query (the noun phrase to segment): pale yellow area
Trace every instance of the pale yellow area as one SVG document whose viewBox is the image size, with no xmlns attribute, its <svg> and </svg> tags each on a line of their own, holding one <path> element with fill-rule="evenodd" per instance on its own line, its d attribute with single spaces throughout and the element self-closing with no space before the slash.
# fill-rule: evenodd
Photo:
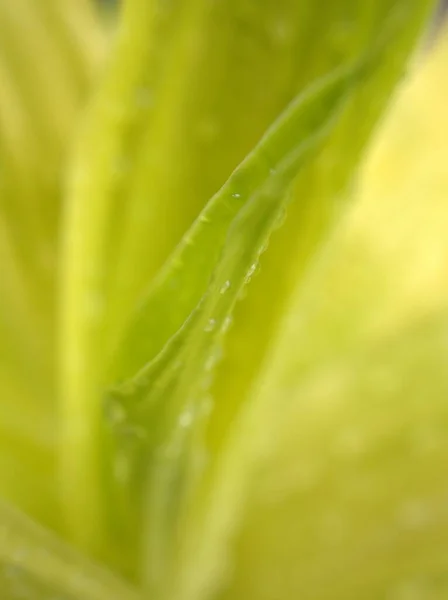
<svg viewBox="0 0 448 600">
<path fill-rule="evenodd" d="M 345 352 L 361 342 L 373 341 L 409 325 L 412 320 L 425 317 L 447 305 L 448 291 L 448 35 L 431 54 L 418 58 L 412 76 L 404 81 L 391 108 L 377 134 L 361 174 L 353 205 L 332 240 L 318 259 L 317 267 L 311 272 L 305 290 L 300 284 L 285 327 L 289 337 L 289 344 L 297 347 L 298 356 L 308 364 L 314 364 L 331 354 Z"/>
</svg>

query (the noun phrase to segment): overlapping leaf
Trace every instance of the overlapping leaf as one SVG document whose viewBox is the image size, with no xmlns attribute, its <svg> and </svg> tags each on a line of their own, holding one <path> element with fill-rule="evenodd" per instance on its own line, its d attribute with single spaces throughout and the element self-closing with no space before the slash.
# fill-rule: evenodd
<svg viewBox="0 0 448 600">
<path fill-rule="evenodd" d="M 281 210 L 287 185 L 276 183 L 282 168 L 268 182 L 268 189 L 251 198 L 250 187 L 260 185 L 256 178 L 269 175 L 269 168 L 278 168 L 273 157 L 276 153 L 288 162 L 279 124 L 229 182 L 202 215 L 159 278 L 142 308 L 121 352 L 123 359 L 114 365 L 119 376 L 129 375 L 157 352 L 183 324 L 182 329 L 172 338 L 159 357 L 124 390 L 124 401 L 118 391 L 118 407 L 109 409 L 118 427 L 118 454 L 124 445 L 120 432 L 137 439 L 129 454 L 126 449 L 121 457 L 120 486 L 131 487 L 130 506 L 136 500 L 131 491 L 143 487 L 132 483 L 132 476 L 145 485 L 145 477 L 149 476 L 149 523 L 145 532 L 149 579 L 159 593 L 164 593 L 158 586 L 166 584 L 176 550 L 170 537 L 178 543 L 177 529 L 198 497 L 196 488 L 198 475 L 197 458 L 201 456 L 204 403 L 207 411 L 208 372 L 212 370 L 217 351 L 216 338 L 222 335 L 247 272 L 252 272 L 260 251 Z M 345 138 L 361 98 L 371 112 L 358 138 L 352 140 L 343 165 L 333 170 L 325 191 L 320 190 L 320 204 L 309 206 L 310 198 L 304 197 L 300 207 L 301 219 L 294 224 L 297 230 L 318 225 L 314 246 L 307 246 L 309 260 L 336 214 L 326 214 L 334 193 L 343 193 L 343 185 L 350 177 L 360 149 L 389 90 L 412 41 L 425 6 L 396 5 L 394 11 L 385 11 L 383 29 L 371 42 L 370 53 L 381 44 L 381 52 L 374 56 L 379 66 L 361 86 L 353 85 L 350 105 L 345 110 L 338 129 L 327 140 L 323 158 L 313 161 L 303 179 L 309 183 L 307 176 L 325 172 L 327 156 L 348 144 Z M 297 141 L 299 153 L 313 140 L 312 128 L 320 125 L 310 120 L 308 134 L 288 127 L 290 141 Z M 382 69 L 381 55 L 393 48 L 400 60 L 390 68 Z M 232 201 L 234 209 L 245 196 L 249 201 L 232 224 Z M 219 261 L 206 294 L 204 289 L 210 278 L 210 270 L 219 255 Z M 300 172 L 296 158 L 293 169 L 288 163 L 289 178 Z M 366 97 L 375 86 L 376 96 L 367 102 Z M 195 594 L 190 590 L 181 592 L 179 583 L 178 594 Z M 331 103 L 327 103 L 328 117 L 332 114 Z M 214 234 L 213 247 L 206 237 Z M 281 124 L 291 126 L 291 120 L 284 119 Z M 224 249 L 220 250 L 224 233 L 226 233 Z M 263 221 L 268 214 L 272 202 L 272 216 Z M 215 215 L 224 212 L 220 222 Z M 384 90 L 378 89 L 378 82 L 382 82 Z M 311 212 L 304 210 L 304 202 Z"/>
<path fill-rule="evenodd" d="M 137 600 L 139 595 L 111 574 L 93 564 L 26 517 L 11 507 L 2 503 L 0 509 L 0 583 L 3 600 L 48 600 L 56 597 L 61 600 Z"/>
<path fill-rule="evenodd" d="M 261 457 L 236 543 L 236 553 L 227 558 L 237 571 L 230 571 L 222 598 L 313 597 L 358 598 L 399 597 L 443 598 L 447 592 L 445 543 L 447 534 L 446 487 L 440 473 L 446 460 L 447 445 L 446 372 L 444 361 L 447 337 L 447 290 L 446 191 L 448 184 L 444 167 L 447 123 L 445 116 L 446 85 L 441 85 L 441 74 L 446 70 L 447 50 L 445 38 L 436 54 L 425 64 L 390 115 L 363 174 L 360 199 L 305 286 L 298 289 L 262 381 L 255 390 L 254 401 L 240 420 L 233 444 L 228 444 L 228 471 L 214 497 L 216 517 L 205 520 L 203 532 L 221 524 L 225 508 L 249 473 L 243 457 Z"/>
</svg>

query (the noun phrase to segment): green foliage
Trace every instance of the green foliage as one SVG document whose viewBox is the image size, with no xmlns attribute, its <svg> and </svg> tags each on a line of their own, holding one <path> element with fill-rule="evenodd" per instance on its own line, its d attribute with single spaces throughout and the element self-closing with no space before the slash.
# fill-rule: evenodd
<svg viewBox="0 0 448 600">
<path fill-rule="evenodd" d="M 116 24 L 104 24 L 87 0 L 0 0 L 0 102 L 1 136 L 0 251 L 3 271 L 0 300 L 0 394 L 5 400 L 0 411 L 0 494 L 84 552 L 88 560 L 10 508 L 0 509 L 0 532 L 5 532 L 0 579 L 8 599 L 133 599 L 137 593 L 90 563 L 91 558 L 105 563 L 151 598 L 177 600 L 215 598 L 330 598 L 321 581 L 331 581 L 331 598 L 379 597 L 422 564 L 422 575 L 439 575 L 436 524 L 412 539 L 390 542 L 390 571 L 380 564 L 375 526 L 385 528 L 414 470 L 401 474 L 408 433 L 417 421 L 444 422 L 443 315 L 414 331 L 390 335 L 391 343 L 358 337 L 345 298 L 339 299 L 340 315 L 313 307 L 333 272 L 318 264 L 325 248 L 339 248 L 333 233 L 349 205 L 363 152 L 420 35 L 432 4 L 431 0 L 337 0 L 333 2 L 298 0 L 126 0 Z M 378 489 L 367 504 L 355 499 L 343 516 L 343 537 L 315 546 L 319 518 L 365 477 Z M 420 501 L 429 513 L 440 490 L 435 474 L 446 455 L 442 446 L 415 465 Z M 344 427 L 366 446 L 351 462 L 331 458 Z M 354 577 L 347 574 L 363 551 L 374 556 Z M 319 487 L 301 488 L 301 467 L 319 480 Z M 403 415 L 401 382 L 409 380 L 408 410 Z M 386 404 L 390 408 L 386 440 L 379 430 Z M 343 258 L 333 267 L 348 291 Z M 386 365 L 387 390 L 376 378 L 377 366 Z M 280 499 L 266 504 L 264 488 L 278 492 Z M 226 589 L 227 570 L 235 559 L 237 568 Z M 426 398 L 423 391 L 430 379 L 438 380 Z M 99 74 L 99 59 L 110 44 Z M 362 296 L 360 314 L 369 302 Z"/>
<path fill-rule="evenodd" d="M 2 504 L 0 508 L 1 534 L 0 557 L 0 583 L 3 599 L 8 600 L 47 600 L 51 598 L 58 598 L 62 600 L 74 600 L 78 598 L 85 600 L 135 600 L 140 597 L 108 572 L 93 565 L 81 555 L 62 543 L 51 534 L 10 507 Z"/>
</svg>

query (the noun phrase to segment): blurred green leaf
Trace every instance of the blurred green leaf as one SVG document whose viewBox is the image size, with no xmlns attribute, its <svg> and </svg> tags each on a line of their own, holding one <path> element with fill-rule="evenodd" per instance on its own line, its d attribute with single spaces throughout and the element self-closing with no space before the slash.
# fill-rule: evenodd
<svg viewBox="0 0 448 600">
<path fill-rule="evenodd" d="M 242 406 L 294 282 L 299 281 L 345 205 L 345 198 L 363 147 L 402 70 L 431 2 L 337 3 L 323 15 L 308 3 L 266 4 L 262 11 L 258 5 L 191 3 L 179 1 L 164 9 L 160 3 L 129 2 L 125 6 L 117 48 L 82 133 L 72 183 L 66 226 L 62 328 L 64 339 L 62 367 L 64 441 L 61 458 L 65 504 L 73 538 L 87 547 L 110 546 L 108 529 L 127 529 L 126 504 L 131 522 L 148 541 L 147 576 L 159 593 L 196 597 L 177 577 L 178 528 L 189 522 L 189 513 L 202 496 L 202 480 L 214 472 L 213 459 L 205 472 L 194 466 L 201 454 L 203 427 L 215 428 L 214 459 L 225 439 L 229 422 L 222 413 Z M 252 268 L 282 208 L 282 196 L 299 169 L 287 164 L 288 178 L 282 180 L 282 166 L 296 146 L 300 152 L 322 125 L 298 112 L 297 130 L 289 127 L 296 105 L 249 158 L 209 206 L 157 279 L 145 305 L 144 288 L 179 234 L 179 222 L 188 223 L 188 212 L 201 201 L 199 179 L 208 177 L 206 148 L 197 145 L 182 128 L 196 120 L 203 93 L 226 100 L 218 119 L 224 119 L 233 104 L 227 93 L 228 81 L 213 85 L 210 57 L 204 46 L 209 39 L 207 26 L 226 28 L 225 14 L 234 26 L 245 10 L 244 21 L 253 20 L 251 42 L 267 34 L 278 54 L 250 53 L 244 65 L 244 83 L 254 84 L 258 66 L 275 71 L 269 93 L 278 108 L 288 95 L 307 87 L 336 68 L 374 56 L 375 67 L 353 92 L 329 138 L 298 179 L 291 212 L 281 240 L 269 252 L 276 270 L 262 279 L 270 292 L 258 289 L 245 304 L 255 315 L 237 334 L 252 347 L 253 357 L 245 357 L 230 380 L 237 390 L 223 401 L 200 426 L 184 426 L 185 418 L 194 423 L 209 385 L 203 373 L 216 358 L 216 337 L 229 317 L 245 276 Z M 129 420 L 121 405 L 106 403 L 106 413 L 124 434 L 111 442 L 103 431 L 103 391 L 108 382 L 131 375 L 162 350 L 147 373 L 150 396 Z M 108 371 L 108 349 L 115 348 L 136 304 L 144 305 L 117 360 Z M 270 110 L 241 102 L 238 114 L 255 121 L 260 134 Z M 305 61 L 304 31 L 311 24 L 320 42 L 315 61 Z M 222 155 L 220 168 L 226 164 L 227 145 L 234 151 L 236 138 L 243 147 L 250 134 L 246 124 L 245 135 L 213 140 Z M 272 30 L 273 12 L 301 26 L 289 34 Z M 247 194 L 248 203 L 239 212 L 224 212 L 229 194 Z M 124 500 L 124 514 L 110 506 L 110 492 L 117 485 Z M 251 197 L 277 163 L 281 167 L 265 192 Z M 237 36 L 220 48 L 215 38 L 213 50 L 225 56 L 242 41 Z M 147 530 L 141 528 L 139 504 L 149 502 Z M 325 120 L 325 102 L 309 108 Z M 160 396 L 161 415 L 146 413 Z M 195 173 L 191 160 L 203 166 L 197 179 L 189 180 Z M 180 272 L 183 297 L 174 286 Z M 114 481 L 104 486 L 104 469 Z M 231 74 L 243 85 L 240 69 Z M 110 522 L 101 506 L 108 504 Z M 206 238 L 214 233 L 213 248 Z M 219 293 L 230 282 L 228 294 Z M 171 550 L 170 535 L 176 542 Z"/>
<path fill-rule="evenodd" d="M 318 152 L 329 138 L 344 105 L 359 77 L 358 69 L 350 69 L 325 80 L 298 100 L 272 129 L 200 216 L 197 225 L 173 260 L 160 284 L 143 309 L 144 324 L 137 322 L 133 337 L 126 345 L 123 353 L 129 361 L 139 349 L 137 336 L 149 336 L 154 344 L 154 334 L 162 324 L 171 324 L 153 309 L 160 306 L 168 318 L 183 307 L 180 298 L 181 290 L 187 297 L 186 311 L 197 308 L 189 315 L 187 311 L 176 324 L 178 328 L 188 316 L 190 320 L 160 356 L 130 384 L 138 390 L 123 394 L 121 407 L 126 413 L 125 423 L 118 423 L 118 453 L 122 445 L 122 434 L 128 435 L 129 427 L 137 428 L 141 436 L 148 436 L 149 448 L 142 444 L 144 469 L 131 474 L 140 482 L 149 479 L 148 512 L 149 525 L 144 543 L 150 550 L 149 562 L 152 566 L 152 575 L 158 581 L 164 573 L 164 562 L 169 559 L 172 532 L 179 517 L 171 506 L 171 498 L 176 494 L 176 505 L 182 510 L 183 498 L 188 496 L 195 469 L 189 465 L 188 453 L 197 454 L 199 439 L 193 422 L 200 419 L 209 378 L 237 298 L 252 276 L 260 253 L 266 245 L 274 227 L 278 225 L 289 197 L 288 190 L 294 177 Z M 183 285 L 173 289 L 178 271 L 184 279 Z M 135 514 L 135 498 L 130 501 L 131 514 Z M 213 276 L 206 290 L 204 286 L 212 272 Z M 220 250 L 219 237 L 224 241 Z M 195 278 L 195 267 L 200 279 Z M 203 259 L 211 261 L 209 267 Z M 114 402 L 120 399 L 115 393 Z"/>
<path fill-rule="evenodd" d="M 344 600 L 413 597 L 427 599 L 443 598 L 448 591 L 446 541 L 448 528 L 447 489 L 442 473 L 446 462 L 448 417 L 445 358 L 448 336 L 446 313 L 410 326 L 372 345 L 356 348 L 354 353 L 312 369 L 298 382 L 293 360 L 289 366 L 277 363 L 276 373 L 261 391 L 262 397 L 246 416 L 238 445 L 238 454 L 233 450 L 234 469 L 241 469 L 258 434 L 257 454 L 263 453 L 263 463 L 258 463 L 232 557 L 235 572 L 229 577 L 228 588 L 219 598 L 331 598 Z"/>
<path fill-rule="evenodd" d="M 231 549 L 224 545 L 229 566 L 222 576 L 226 583 L 222 598 L 308 597 L 313 598 L 419 598 L 431 600 L 447 596 L 445 540 L 447 535 L 446 486 L 442 476 L 448 429 L 446 406 L 447 283 L 446 192 L 448 185 L 445 162 L 448 119 L 444 107 L 448 90 L 443 77 L 447 62 L 447 39 L 445 35 L 432 55 L 420 60 L 416 72 L 391 111 L 363 169 L 357 200 L 305 282 L 299 282 L 251 401 L 231 429 L 238 433 L 227 447 L 227 480 L 221 480 L 221 488 L 211 485 L 215 498 L 215 520 L 219 524 L 230 502 L 241 503 L 240 486 L 250 480 L 249 496 L 238 518 L 241 528 Z M 203 531 L 211 530 L 213 512 L 203 524 Z M 221 463 L 217 473 L 226 472 Z"/>
<path fill-rule="evenodd" d="M 111 574 L 93 564 L 13 508 L 2 503 L 0 507 L 0 583 L 3 600 L 47 600 L 54 598 L 65 600 L 137 600 L 140 596 Z"/>
<path fill-rule="evenodd" d="M 0 494 L 65 537 L 92 558 L 104 562 L 157 600 L 198 600 L 212 598 L 378 597 L 418 593 L 433 600 L 445 593 L 443 482 L 435 476 L 443 466 L 445 293 L 440 281 L 446 250 L 444 242 L 445 206 L 434 189 L 427 205 L 399 194 L 386 166 L 363 174 L 361 195 L 352 192 L 366 144 L 409 60 L 433 3 L 429 0 L 319 0 L 124 0 L 116 25 L 102 21 L 91 0 L 0 0 L 0 391 Z M 0 586 L 7 599 L 60 597 L 69 600 L 136 597 L 134 592 L 13 510 L 0 505 L 0 553 Z M 400 162 L 420 136 L 386 152 L 388 163 L 395 152 L 401 181 L 408 177 Z M 91 85 L 111 33 L 114 43 L 95 90 Z M 413 186 L 429 186 L 413 159 Z M 396 140 L 413 129 L 406 123 L 390 137 Z M 346 222 L 341 220 L 354 199 L 359 201 Z M 424 232 L 412 246 L 412 227 Z M 418 455 L 412 466 L 405 461 L 413 451 Z M 358 494 L 365 482 L 369 497 Z"/>
<path fill-rule="evenodd" d="M 104 48 L 105 37 L 99 22 L 95 20 L 90 2 L 86 0 L 19 0 L 15 2 L 0 0 L 0 258 L 2 274 L 0 280 L 0 361 L 1 433 L 0 490 L 3 495 L 43 521 L 56 526 L 55 446 L 55 328 L 58 280 L 58 255 L 60 216 L 62 201 L 63 171 L 75 125 Z"/>
</svg>

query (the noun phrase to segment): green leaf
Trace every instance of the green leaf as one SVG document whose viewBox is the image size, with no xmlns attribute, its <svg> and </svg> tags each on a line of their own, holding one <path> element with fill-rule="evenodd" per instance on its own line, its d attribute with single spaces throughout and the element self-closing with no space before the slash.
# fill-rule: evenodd
<svg viewBox="0 0 448 600">
<path fill-rule="evenodd" d="M 1 155 L 2 161 L 2 178 L 6 189 L 2 195 L 2 213 L 6 216 L 15 250 L 29 279 L 37 278 L 35 294 L 48 287 L 48 273 L 53 265 L 57 235 L 56 227 L 60 208 L 60 169 L 74 121 L 90 83 L 102 44 L 99 26 L 94 22 L 90 3 L 86 0 L 80 2 L 47 0 L 38 3 L 28 0 L 19 0 L 12 4 L 3 0 L 0 4 L 0 69 L 2 73 L 2 90 L 0 96 L 2 111 Z M 33 69 L 33 64 L 44 64 L 46 69 Z"/>
<path fill-rule="evenodd" d="M 51 529 L 52 533 L 0 501 L 0 595 L 7 600 L 133 600 L 141 594 L 90 560 L 99 559 L 156 600 L 315 598 L 439 597 L 446 595 L 446 494 L 441 473 L 446 453 L 445 402 L 446 288 L 440 281 L 446 256 L 445 205 L 411 203 L 408 192 L 395 204 L 396 188 L 370 183 L 372 197 L 341 230 L 335 227 L 353 197 L 349 191 L 366 145 L 417 40 L 432 0 L 213 0 L 123 0 L 112 53 L 82 123 L 80 117 L 108 36 L 90 0 L 0 0 L 0 496 Z M 395 210 L 428 230 L 407 242 L 395 253 L 402 226 L 396 225 Z M 415 164 L 412 173 L 426 196 L 428 182 Z M 85 556 L 56 538 L 60 530 Z M 402 159 L 409 145 L 406 141 L 395 153 Z"/>
<path fill-rule="evenodd" d="M 134 487 L 147 477 L 151 483 L 148 497 L 150 522 L 145 542 L 151 553 L 149 560 L 156 580 L 163 576 L 170 550 L 172 530 L 179 516 L 172 512 L 170 499 L 176 486 L 177 504 L 181 507 L 183 495 L 188 495 L 189 475 L 182 475 L 182 469 L 189 470 L 188 457 L 192 434 L 185 421 L 194 421 L 200 414 L 218 349 L 239 295 L 254 273 L 260 252 L 265 248 L 274 227 L 278 226 L 289 197 L 288 191 L 295 176 L 321 149 L 331 134 L 346 102 L 361 76 L 358 68 L 344 70 L 322 81 L 295 102 L 202 213 L 192 231 L 162 274 L 155 289 L 146 302 L 123 350 L 123 356 L 142 359 L 151 352 L 146 340 L 151 336 L 152 345 L 160 341 L 152 335 L 159 328 L 160 334 L 173 334 L 198 303 L 189 321 L 159 357 L 133 381 L 124 384 L 124 395 L 116 390 L 112 402 L 122 404 L 108 410 L 113 414 L 126 413 L 125 421 L 117 424 L 117 454 L 121 452 L 130 431 L 138 431 L 140 436 L 148 436 L 150 448 L 137 444 L 137 456 L 127 456 L 125 460 L 144 465 L 143 470 L 130 468 L 131 481 L 120 479 L 119 484 Z M 130 497 L 128 511 L 135 516 L 135 500 Z M 156 451 L 162 456 L 150 457 L 158 443 L 163 446 Z M 141 351 L 138 342 L 138 335 L 143 337 L 144 346 Z M 177 322 L 168 319 L 178 309 Z M 186 488 L 178 481 L 185 478 Z"/>
<path fill-rule="evenodd" d="M 156 270 L 209 197 L 216 192 L 270 124 L 301 88 L 305 50 L 300 39 L 302 18 L 307 17 L 307 4 L 289 0 L 242 4 L 237 0 L 218 2 L 177 0 L 169 6 L 158 0 L 154 2 L 127 2 L 123 8 L 123 22 L 103 87 L 98 94 L 81 137 L 69 196 L 62 267 L 62 348 L 61 385 L 64 390 L 68 442 L 61 469 L 64 474 L 71 472 L 76 484 L 67 483 L 66 497 L 75 498 L 77 488 L 94 489 L 96 476 L 88 474 L 100 468 L 96 438 L 99 415 L 99 401 L 104 383 L 104 348 L 114 347 L 123 327 Z M 99 522 L 98 497 L 88 503 L 97 507 L 89 521 Z M 72 424 L 84 420 L 86 415 L 91 415 L 75 435 Z M 74 535 L 80 536 L 84 526 L 72 525 Z M 326 74 L 338 61 L 322 71 Z M 91 482 L 78 484 L 87 477 Z"/>
<path fill-rule="evenodd" d="M 105 37 L 88 0 L 20 0 L 12 3 L 0 0 L 0 258 L 2 273 L 0 280 L 0 394 L 2 401 L 0 491 L 3 496 L 16 503 L 44 522 L 56 525 L 56 485 L 54 481 L 55 345 L 55 315 L 60 214 L 62 203 L 62 173 L 75 123 L 103 51 Z M 36 488 L 41 491 L 37 499 L 33 493 Z"/>
<path fill-rule="evenodd" d="M 161 354 L 133 380 L 124 384 L 122 393 L 116 389 L 112 402 L 122 404 L 111 413 L 118 414 L 116 452 L 124 446 L 123 437 L 134 431 L 141 438 L 130 451 L 121 455 L 124 464 L 128 464 L 127 478 L 122 473 L 120 486 L 137 490 L 142 487 L 137 482 L 149 478 L 147 529 L 144 537 L 149 553 L 147 557 L 149 582 L 159 594 L 164 582 L 164 573 L 169 572 L 178 541 L 177 529 L 196 500 L 196 488 L 203 475 L 200 463 L 207 417 L 204 411 L 210 410 L 208 392 L 210 376 L 217 359 L 218 342 L 223 336 L 234 306 L 248 273 L 253 274 L 260 250 L 266 244 L 270 231 L 284 208 L 287 199 L 280 201 L 288 186 L 278 187 L 276 180 L 284 175 L 273 159 L 275 155 L 288 157 L 284 141 L 299 143 L 297 154 L 301 159 L 309 136 L 314 143 L 313 131 L 318 125 L 326 134 L 321 141 L 320 149 L 328 143 L 339 120 L 333 119 L 330 99 L 337 89 L 349 106 L 360 85 L 356 78 L 348 92 L 337 78 L 325 80 L 318 92 L 310 92 L 305 101 L 301 98 L 268 134 L 259 146 L 199 217 L 197 223 L 161 274 L 147 300 L 143 305 L 122 351 L 128 374 L 141 365 L 146 357 L 151 357 L 158 346 L 182 325 L 210 277 L 209 273 L 220 247 L 215 212 L 224 202 L 229 222 L 232 216 L 227 203 L 236 196 L 249 198 L 228 231 L 218 264 L 202 301 L 181 330 L 169 342 Z M 382 64 L 380 58 L 392 39 L 396 42 L 397 22 L 393 15 L 380 36 L 380 51 L 374 52 L 372 62 Z M 250 167 L 256 165 L 261 175 L 268 174 L 273 165 L 276 173 L 261 192 L 251 198 L 247 182 L 258 184 Z M 292 179 L 307 162 L 301 165 L 296 158 L 286 171 Z M 378 74 L 367 71 L 367 85 Z M 325 127 L 324 113 L 332 122 L 332 129 Z M 207 231 L 217 248 L 213 250 L 207 239 Z M 227 221 L 221 217 L 222 232 L 226 232 Z M 135 502 L 131 493 L 127 500 L 130 507 Z M 260 155 L 264 163 L 260 169 L 258 160 Z M 340 108 L 336 102 L 339 117 L 344 113 Z"/>
<path fill-rule="evenodd" d="M 369 140 L 377 120 L 386 107 L 397 81 L 403 74 L 408 56 L 415 44 L 422 22 L 432 3 L 395 2 L 391 3 L 353 3 L 339 7 L 341 22 L 344 14 L 349 22 L 351 11 L 361 11 L 358 17 L 363 23 L 363 35 L 352 40 L 354 52 L 365 44 L 369 44 L 389 28 L 395 32 L 375 75 L 358 90 L 321 158 L 296 182 L 294 198 L 284 227 L 273 237 L 269 251 L 262 257 L 260 273 L 249 290 L 248 299 L 236 307 L 235 325 L 230 332 L 224 348 L 224 359 L 212 392 L 216 400 L 216 409 L 213 414 L 209 441 L 215 454 L 225 441 L 226 434 L 243 402 L 268 359 L 271 346 L 288 305 L 291 294 L 301 288 L 324 252 L 330 238 L 351 205 L 358 176 L 357 168 L 362 158 L 363 149 Z M 325 38 L 318 43 L 325 44 Z"/>
<path fill-rule="evenodd" d="M 0 584 L 3 600 L 46 600 L 56 597 L 61 600 L 137 600 L 140 596 L 117 578 L 105 570 L 96 566 L 60 541 L 53 535 L 8 505 L 0 503 Z"/>
<path fill-rule="evenodd" d="M 202 525 L 185 551 L 185 558 L 209 532 L 215 531 L 198 562 L 197 577 L 203 577 L 203 566 L 215 550 L 220 535 L 226 540 L 209 576 L 209 582 L 224 578 L 222 598 L 314 597 L 319 598 L 444 598 L 447 589 L 445 543 L 447 526 L 446 487 L 440 475 L 447 453 L 446 370 L 444 364 L 447 336 L 446 310 L 448 298 L 445 273 L 448 248 L 446 234 L 446 171 L 444 167 L 447 121 L 443 110 L 447 89 L 440 77 L 447 67 L 447 38 L 443 39 L 437 52 L 423 59 L 388 117 L 363 172 L 356 203 L 305 283 L 299 284 L 259 382 L 246 409 L 234 417 L 232 433 L 208 491 L 215 507 L 206 518 L 201 504 L 196 519 Z M 236 518 L 242 529 L 234 541 L 231 533 Z M 251 487 L 244 505 L 241 486 Z M 243 504 L 245 508 L 237 517 L 232 512 Z"/>
<path fill-rule="evenodd" d="M 176 0 L 171 4 L 131 0 L 125 3 L 116 45 L 104 79 L 80 135 L 68 194 L 62 266 L 61 333 L 61 435 L 60 472 L 68 536 L 86 549 L 104 555 L 137 532 L 148 537 L 150 549 L 144 569 L 155 588 L 175 585 L 178 568 L 172 543 L 196 502 L 202 504 L 204 473 L 194 467 L 207 429 L 214 431 L 210 475 L 233 416 L 245 402 L 293 288 L 320 249 L 345 205 L 346 193 L 362 151 L 415 42 L 430 5 L 429 0 L 354 3 L 342 0 L 329 6 L 289 0 L 245 3 Z M 309 157 L 294 186 L 290 215 L 283 231 L 266 254 L 267 275 L 262 288 L 240 305 L 255 309 L 247 327 L 236 327 L 236 345 L 251 342 L 253 356 L 246 356 L 235 371 L 235 395 L 225 386 L 212 414 L 195 423 L 195 415 L 210 384 L 206 372 L 213 361 L 242 283 L 255 264 L 286 199 L 285 194 L 304 160 L 306 145 L 317 141 L 321 123 L 299 121 L 289 131 L 291 112 L 248 159 L 249 173 L 240 172 L 217 194 L 164 268 L 158 270 L 206 201 L 217 190 L 287 104 L 341 67 L 362 63 L 373 55 L 375 66 L 352 93 L 335 127 L 314 157 Z M 158 380 L 149 382 L 151 397 L 135 403 L 132 390 L 124 408 L 120 402 L 105 402 L 109 420 L 123 435 L 111 440 L 103 409 L 105 389 L 148 364 L 147 371 L 137 382 L 137 395 L 145 395 L 144 375 Z M 240 194 L 249 203 L 226 210 L 227 195 Z M 139 519 L 141 502 L 148 521 L 144 535 Z M 268 139 L 269 158 L 265 163 L 259 150 Z M 140 551 L 138 539 L 129 545 L 137 556 Z M 316 114 L 330 118 L 322 104 Z M 135 306 L 144 308 L 133 322 Z M 247 177 L 243 191 L 237 177 Z M 123 558 L 116 558 L 117 566 L 123 569 Z M 168 286 L 179 285 L 177 296 Z M 192 418 L 194 427 L 181 425 Z M 147 412 L 157 405 L 157 415 Z"/>
<path fill-rule="evenodd" d="M 233 268 L 249 269 L 242 250 L 233 240 L 230 232 L 235 220 L 246 211 L 251 213 L 252 217 L 245 217 L 247 230 L 246 238 L 250 239 L 249 230 L 258 217 L 263 222 L 263 211 L 274 216 L 264 218 L 272 224 L 286 208 L 281 199 L 286 193 L 296 175 L 321 149 L 330 136 L 345 103 L 363 75 L 359 66 L 351 66 L 327 77 L 299 96 L 263 137 L 261 141 L 201 213 L 154 281 L 137 314 L 133 316 L 124 340 L 120 342 L 117 356 L 111 367 L 111 373 L 119 382 L 135 375 L 158 354 L 171 337 L 181 328 L 196 307 L 210 285 L 212 273 L 226 249 L 238 255 L 237 247 L 241 253 L 241 264 Z M 227 298 L 234 296 L 231 292 L 239 291 L 241 283 L 232 284 L 233 279 L 219 282 L 220 287 L 226 285 Z M 275 196 L 275 202 L 270 201 L 264 196 Z M 249 246 L 257 248 L 253 240 Z"/>
<path fill-rule="evenodd" d="M 241 466 L 251 456 L 264 457 L 254 468 L 251 486 L 232 556 L 235 571 L 229 575 L 219 599 L 266 599 L 274 597 L 332 598 L 339 600 L 415 597 L 431 600 L 445 597 L 448 589 L 447 560 L 444 550 L 448 526 L 445 480 L 442 476 L 447 450 L 448 410 L 446 399 L 448 387 L 445 364 L 448 322 L 445 312 L 411 324 L 371 345 L 362 345 L 347 354 L 308 370 L 299 380 L 295 361 L 276 365 L 266 386 L 260 389 L 261 398 L 244 415 L 237 440 L 227 459 L 235 464 L 226 473 L 240 474 L 233 483 L 214 491 L 217 497 L 215 510 L 220 512 L 247 475 L 248 469 Z M 213 521 L 197 516 L 203 526 L 198 535 L 207 531 Z M 284 345 L 278 353 L 278 358 L 286 356 Z"/>
</svg>

